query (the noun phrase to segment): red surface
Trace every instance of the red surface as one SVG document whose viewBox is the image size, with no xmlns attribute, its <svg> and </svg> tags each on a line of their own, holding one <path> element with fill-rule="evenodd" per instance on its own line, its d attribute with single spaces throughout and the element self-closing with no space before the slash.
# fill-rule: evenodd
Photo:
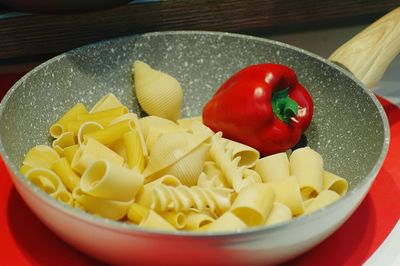
<svg viewBox="0 0 400 266">
<path fill-rule="evenodd" d="M 400 109 L 383 99 L 380 99 L 388 115 L 391 131 L 391 142 L 386 160 L 365 200 L 344 225 L 329 238 L 311 251 L 291 261 L 288 265 L 336 265 L 361 265 L 380 245 L 396 223 L 400 216 L 400 205 L 397 201 L 400 197 L 400 165 L 398 161 L 400 156 Z M 27 207 L 14 188 L 4 165 L 0 159 L 0 265 L 98 265 L 102 264 L 77 251 L 52 234 L 35 216 Z M 0 99 L 8 88 L 21 74 L 14 75 L 0 76 Z"/>
</svg>

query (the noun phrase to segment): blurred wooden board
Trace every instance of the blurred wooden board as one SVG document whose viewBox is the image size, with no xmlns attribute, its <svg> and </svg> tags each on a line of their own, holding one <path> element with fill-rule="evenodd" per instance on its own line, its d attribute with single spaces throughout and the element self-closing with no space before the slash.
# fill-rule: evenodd
<svg viewBox="0 0 400 266">
<path fill-rule="evenodd" d="M 119 7 L 101 11 L 80 14 L 60 15 L 26 14 L 0 16 L 0 66 L 16 62 L 37 60 L 37 58 L 45 58 L 79 46 L 103 39 L 145 32 L 168 30 L 207 30 L 237 32 L 263 36 L 275 33 L 363 23 L 369 23 L 399 5 L 399 1 L 391 0 L 383 0 L 379 1 L 371 0 L 327 0 L 323 1 L 307 0 L 298 1 L 286 0 L 253 0 L 243 1 L 235 0 L 231 1 L 225 0 L 213 1 L 209 0 L 183 1 L 168 0 L 164 1 L 130 3 Z"/>
</svg>

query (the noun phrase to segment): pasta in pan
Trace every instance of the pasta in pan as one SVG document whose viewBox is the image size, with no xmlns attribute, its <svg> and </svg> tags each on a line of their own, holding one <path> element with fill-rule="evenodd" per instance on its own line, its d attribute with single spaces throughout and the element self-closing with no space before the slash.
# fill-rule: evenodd
<svg viewBox="0 0 400 266">
<path fill-rule="evenodd" d="M 307 215 L 334 202 L 347 193 L 348 183 L 345 179 L 326 170 L 321 155 L 309 147 L 300 148 L 288 153 L 284 152 L 260 158 L 260 153 L 249 146 L 224 138 L 221 132 L 214 132 L 202 123 L 201 117 L 179 118 L 181 99 L 174 99 L 161 106 L 157 104 L 163 80 L 176 87 L 166 88 L 176 91 L 180 88 L 172 77 L 152 69 L 143 62 L 136 62 L 135 67 L 136 88 L 139 101 L 150 115 L 139 119 L 137 114 L 131 112 L 111 93 L 104 96 L 89 111 L 81 102 L 65 112 L 60 119 L 50 126 L 50 135 L 54 138 L 50 146 L 38 145 L 27 152 L 21 166 L 21 173 L 34 184 L 52 197 L 68 205 L 108 219 L 126 222 L 144 228 L 164 230 L 211 231 L 237 231 L 256 226 L 267 226 L 288 221 L 302 215 Z M 164 117 L 154 116 L 161 113 Z M 166 94 L 167 99 L 173 96 Z"/>
</svg>

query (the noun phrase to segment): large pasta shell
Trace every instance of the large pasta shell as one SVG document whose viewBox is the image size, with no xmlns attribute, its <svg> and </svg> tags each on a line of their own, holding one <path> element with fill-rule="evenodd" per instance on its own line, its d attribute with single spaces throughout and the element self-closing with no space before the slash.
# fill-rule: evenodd
<svg viewBox="0 0 400 266">
<path fill-rule="evenodd" d="M 146 168 L 143 173 L 145 177 L 145 184 L 153 180 L 158 177 L 161 171 L 170 166 L 185 156 L 201 144 L 208 140 L 209 138 L 201 135 L 197 135 L 184 132 L 172 132 L 170 133 L 166 133 L 160 136 L 159 138 L 153 146 L 150 156 L 148 164 Z"/>
<path fill-rule="evenodd" d="M 176 126 L 177 124 L 170 120 L 155 116 L 147 116 L 139 119 L 139 124 L 141 128 L 144 140 L 145 139 L 147 139 L 150 128 L 151 127 L 154 125 L 167 125 Z"/>
<path fill-rule="evenodd" d="M 140 105 L 147 114 L 159 116 L 171 120 L 177 120 L 180 116 L 182 104 L 183 96 L 182 88 L 177 80 L 168 74 L 155 70 L 145 63 L 140 61 L 135 61 L 134 66 L 134 79 L 136 95 Z"/>
<path fill-rule="evenodd" d="M 179 126 L 175 124 L 157 124 L 150 126 L 146 140 L 146 147 L 150 153 L 153 146 L 157 141 L 159 137 L 163 134 L 173 132 L 184 132 L 185 130 L 184 128 Z"/>
</svg>

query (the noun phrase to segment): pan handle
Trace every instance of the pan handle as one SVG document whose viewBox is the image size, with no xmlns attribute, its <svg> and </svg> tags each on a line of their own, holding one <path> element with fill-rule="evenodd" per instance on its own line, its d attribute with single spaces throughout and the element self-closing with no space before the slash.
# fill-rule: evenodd
<svg viewBox="0 0 400 266">
<path fill-rule="evenodd" d="M 345 66 L 349 70 L 369 88 L 372 88 L 381 78 L 393 59 L 400 53 L 400 7 L 390 12 L 359 33 L 336 50 L 329 58 L 331 60 Z"/>
</svg>

